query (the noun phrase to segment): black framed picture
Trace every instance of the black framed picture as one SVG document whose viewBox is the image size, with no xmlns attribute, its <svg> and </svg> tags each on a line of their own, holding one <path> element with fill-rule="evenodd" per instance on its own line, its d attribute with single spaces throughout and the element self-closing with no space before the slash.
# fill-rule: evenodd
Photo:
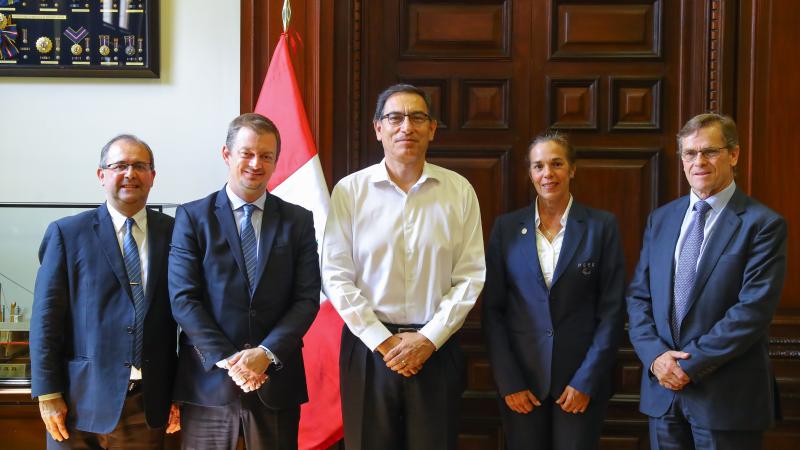
<svg viewBox="0 0 800 450">
<path fill-rule="evenodd" d="M 104 77 L 159 78 L 158 0 L 0 0 L 0 76 L 73 77 Z"/>
</svg>

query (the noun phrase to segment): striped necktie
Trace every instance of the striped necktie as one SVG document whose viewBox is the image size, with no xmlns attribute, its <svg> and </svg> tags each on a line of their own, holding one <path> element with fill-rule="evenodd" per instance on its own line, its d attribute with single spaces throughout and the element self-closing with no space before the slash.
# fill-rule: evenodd
<svg viewBox="0 0 800 450">
<path fill-rule="evenodd" d="M 689 298 L 694 284 L 698 260 L 704 237 L 704 229 L 706 221 L 706 214 L 711 208 L 709 204 L 701 200 L 694 204 L 694 217 L 689 225 L 684 243 L 679 255 L 677 269 L 675 274 L 673 306 L 670 322 L 673 339 L 677 346 L 680 336 L 680 326 L 689 308 Z"/>
<path fill-rule="evenodd" d="M 247 276 L 250 287 L 251 295 L 255 288 L 255 280 L 257 264 L 257 242 L 256 237 L 252 223 L 252 214 L 256 207 L 252 204 L 246 204 L 243 206 L 244 216 L 241 225 L 240 236 L 243 254 L 247 271 Z"/>
<path fill-rule="evenodd" d="M 142 351 L 143 341 L 143 323 L 145 316 L 145 299 L 142 281 L 141 265 L 138 247 L 132 233 L 132 228 L 135 223 L 134 218 L 128 218 L 125 223 L 126 227 L 126 231 L 123 242 L 124 259 L 131 290 L 133 296 L 135 312 L 135 331 L 134 354 L 133 365 L 138 368 L 141 368 Z"/>
</svg>

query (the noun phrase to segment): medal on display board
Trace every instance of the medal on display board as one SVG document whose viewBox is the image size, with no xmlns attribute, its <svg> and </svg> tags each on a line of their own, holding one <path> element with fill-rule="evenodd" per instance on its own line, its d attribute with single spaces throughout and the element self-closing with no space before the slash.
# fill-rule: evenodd
<svg viewBox="0 0 800 450">
<path fill-rule="evenodd" d="M 19 52 L 16 43 L 17 36 L 18 34 L 16 25 L 11 23 L 11 17 L 0 13 L 0 61 L 11 61 Z"/>
<path fill-rule="evenodd" d="M 159 62 L 158 53 L 158 18 L 159 0 L 0 0 L 0 76 L 72 76 L 157 78 Z"/>
<path fill-rule="evenodd" d="M 75 56 L 79 56 L 83 53 L 84 49 L 81 45 L 81 41 L 88 36 L 88 30 L 84 27 L 80 27 L 77 29 L 73 29 L 72 27 L 68 27 L 63 33 L 73 44 L 70 48 L 71 54 Z"/>
</svg>

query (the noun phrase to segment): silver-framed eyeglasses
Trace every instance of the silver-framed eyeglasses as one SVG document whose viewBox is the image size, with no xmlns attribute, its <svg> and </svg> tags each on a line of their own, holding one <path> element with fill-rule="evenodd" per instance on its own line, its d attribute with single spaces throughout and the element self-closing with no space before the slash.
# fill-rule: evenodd
<svg viewBox="0 0 800 450">
<path fill-rule="evenodd" d="M 680 152 L 681 159 L 685 162 L 690 163 L 696 161 L 699 155 L 702 155 L 705 159 L 710 161 L 714 160 L 719 157 L 722 150 L 728 148 L 726 145 L 721 147 L 712 147 L 701 149 L 686 149 Z"/>
<path fill-rule="evenodd" d="M 418 111 L 409 113 L 393 112 L 388 113 L 382 116 L 380 120 L 386 120 L 391 126 L 400 126 L 404 122 L 406 117 L 408 117 L 412 124 L 418 126 L 424 124 L 432 119 L 430 115 L 424 112 Z"/>
<path fill-rule="evenodd" d="M 151 163 L 141 162 L 128 163 L 124 162 L 116 162 L 114 163 L 107 164 L 102 168 L 112 171 L 116 173 L 123 173 L 127 172 L 129 168 L 132 168 L 134 172 L 142 173 L 150 171 L 152 166 Z"/>
</svg>

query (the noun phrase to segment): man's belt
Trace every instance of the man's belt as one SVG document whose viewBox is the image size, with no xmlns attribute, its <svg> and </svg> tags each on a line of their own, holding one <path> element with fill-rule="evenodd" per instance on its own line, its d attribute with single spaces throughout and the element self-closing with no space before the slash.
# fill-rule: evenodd
<svg viewBox="0 0 800 450">
<path fill-rule="evenodd" d="M 406 332 L 417 332 L 424 326 L 419 324 L 395 324 L 383 323 L 386 328 L 393 334 L 401 333 Z"/>
</svg>

